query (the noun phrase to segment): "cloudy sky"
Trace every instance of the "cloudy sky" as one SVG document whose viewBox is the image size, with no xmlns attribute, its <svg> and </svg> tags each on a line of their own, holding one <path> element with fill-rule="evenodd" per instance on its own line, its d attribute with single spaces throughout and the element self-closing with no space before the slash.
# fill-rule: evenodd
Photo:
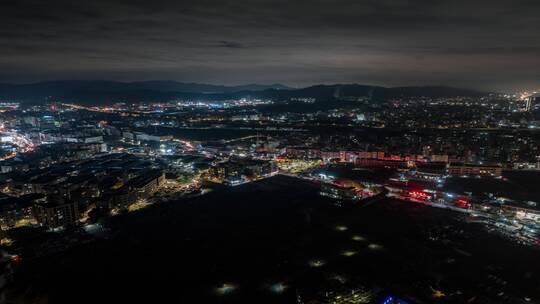
<svg viewBox="0 0 540 304">
<path fill-rule="evenodd" d="M 540 87 L 540 0 L 454 0 L 450 1 L 420 0 L 179 0 L 172 1 L 106 0 L 79 1 L 57 0 L 0 0 L 0 82 L 28 82 L 66 79 L 161 80 L 165 79 L 219 84 L 282 83 L 293 86 L 302 86 L 320 83 L 357 83 L 387 85 L 421 85 L 440 84 L 482 89 L 504 90 Z"/>
</svg>

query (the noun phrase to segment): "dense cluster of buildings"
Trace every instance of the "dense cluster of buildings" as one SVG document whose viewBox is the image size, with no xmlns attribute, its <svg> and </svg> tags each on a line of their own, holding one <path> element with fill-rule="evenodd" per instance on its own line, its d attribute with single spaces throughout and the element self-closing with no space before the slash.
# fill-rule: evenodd
<svg viewBox="0 0 540 304">
<path fill-rule="evenodd" d="M 164 172 L 159 169 L 152 169 L 152 163 L 148 161 L 129 154 L 115 153 L 111 154 L 101 154 L 85 160 L 70 161 L 54 164 L 44 168 L 30 168 L 5 173 L 0 186 L 5 196 L 0 201 L 1 212 L 0 221 L 3 229 L 9 229 L 21 224 L 34 222 L 42 226 L 50 228 L 59 228 L 75 225 L 95 208 L 103 208 L 110 209 L 120 207 L 125 207 L 139 199 L 147 197 L 156 192 L 165 182 Z"/>
<path fill-rule="evenodd" d="M 134 204 L 150 199 L 170 180 L 183 185 L 177 189 L 195 190 L 204 180 L 234 186 L 282 173 L 298 177 L 314 168 L 335 164 L 348 164 L 357 168 L 394 170 L 407 173 L 407 181 L 440 184 L 448 177 L 501 178 L 504 169 L 540 170 L 540 135 L 535 130 L 540 126 L 537 105 L 538 97 L 534 95 L 524 101 L 513 98 L 431 98 L 423 97 L 376 102 L 363 98 L 349 98 L 343 95 L 341 106 L 320 108 L 318 99 L 300 97 L 286 101 L 242 99 L 222 102 L 174 101 L 169 103 L 129 104 L 90 107 L 64 103 L 54 103 L 36 106 L 4 104 L 0 121 L 0 226 L 4 229 L 28 225 L 56 228 L 72 226 L 89 219 L 104 210 L 123 210 Z M 384 183 L 343 184 L 321 180 L 321 196 L 353 201 L 379 194 Z M 436 192 L 399 190 L 397 195 L 419 201 L 436 199 Z M 516 212 L 536 219 L 535 211 L 521 204 Z M 300 103 L 305 110 L 279 110 L 273 106 L 294 109 Z M 510 203 L 504 205 L 505 211 L 513 208 Z"/>
<path fill-rule="evenodd" d="M 350 163 L 363 168 L 407 169 L 411 168 L 422 167 L 421 171 L 431 164 L 441 165 L 445 167 L 446 171 L 449 175 L 464 176 L 487 176 L 498 177 L 502 176 L 502 171 L 503 167 L 499 164 L 495 164 L 467 163 L 451 161 L 448 155 L 439 155 L 435 154 L 429 155 L 388 155 L 382 151 L 376 151 L 372 152 L 366 151 L 326 151 L 318 149 L 299 147 L 287 147 L 284 154 L 288 157 L 306 159 L 320 159 L 324 162 L 329 163 Z"/>
<path fill-rule="evenodd" d="M 274 161 L 268 161 L 249 159 L 240 159 L 236 158 L 223 162 L 219 163 L 212 167 L 209 172 L 209 178 L 210 180 L 233 186 L 239 185 L 247 182 L 272 176 L 278 174 L 278 168 Z"/>
<path fill-rule="evenodd" d="M 435 207 L 453 210 L 471 215 L 477 222 L 482 223 L 487 227 L 516 241 L 524 244 L 536 246 L 540 245 L 540 209 L 537 203 L 526 199 L 509 198 L 496 187 L 505 185 L 505 181 L 492 177 L 500 171 L 500 167 L 486 166 L 466 166 L 462 164 L 456 164 L 453 168 L 455 172 L 455 177 L 447 175 L 444 170 L 430 170 L 426 172 L 422 169 L 406 171 L 401 171 L 385 183 L 385 187 L 388 192 L 387 196 L 409 202 L 423 204 Z M 471 192 L 465 191 L 455 191 L 445 185 L 448 178 L 452 178 L 454 183 L 468 181 L 463 176 L 470 177 L 473 173 L 477 182 L 482 185 L 484 181 L 492 186 Z"/>
</svg>

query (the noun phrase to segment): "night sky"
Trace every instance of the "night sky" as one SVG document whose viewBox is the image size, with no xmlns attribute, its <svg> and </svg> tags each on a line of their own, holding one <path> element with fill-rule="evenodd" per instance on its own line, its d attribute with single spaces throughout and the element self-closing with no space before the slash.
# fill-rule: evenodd
<svg viewBox="0 0 540 304">
<path fill-rule="evenodd" d="M 68 79 L 151 80 L 165 79 L 219 84 L 278 83 L 294 86 L 303 86 L 320 83 L 356 83 L 386 85 L 421 85 L 440 84 L 482 89 L 502 90 L 540 87 L 540 0 L 449 1 L 419 0 L 230 0 L 124 1 L 98 0 L 78 1 L 56 0 L 0 0 L 0 81 L 13 83 Z"/>
</svg>

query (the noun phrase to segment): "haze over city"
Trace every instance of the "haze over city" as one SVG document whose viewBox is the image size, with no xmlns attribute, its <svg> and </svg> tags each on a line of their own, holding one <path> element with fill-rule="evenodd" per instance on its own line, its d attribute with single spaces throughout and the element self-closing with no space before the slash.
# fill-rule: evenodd
<svg viewBox="0 0 540 304">
<path fill-rule="evenodd" d="M 6 0 L 0 4 L 0 82 L 25 83 L 52 80 L 98 79 L 123 81 L 146 80 L 170 80 L 230 85 L 253 83 L 282 83 L 296 88 L 316 84 L 357 83 L 390 86 L 423 85 L 445 85 L 500 92 L 538 88 L 540 81 L 540 40 L 538 34 L 538 1 L 521 0 L 515 1 L 407 1 L 389 0 L 287 1 L 281 0 L 231 1 L 201 0 L 193 1 L 90 1 L 80 2 L 64 1 Z"/>
</svg>

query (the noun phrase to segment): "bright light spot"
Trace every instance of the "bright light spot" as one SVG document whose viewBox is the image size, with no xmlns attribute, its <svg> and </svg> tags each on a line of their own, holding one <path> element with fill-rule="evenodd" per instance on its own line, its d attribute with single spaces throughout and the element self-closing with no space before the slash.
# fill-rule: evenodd
<svg viewBox="0 0 540 304">
<path fill-rule="evenodd" d="M 309 262 L 309 266 L 314 267 L 314 268 L 321 267 L 325 265 L 325 261 L 320 259 L 315 259 L 310 261 Z"/>
<path fill-rule="evenodd" d="M 382 246 L 378 244 L 372 244 L 374 243 L 368 245 L 368 247 L 369 249 L 374 250 L 379 250 L 383 249 L 383 246 Z"/>
<path fill-rule="evenodd" d="M 218 295 L 227 295 L 233 293 L 237 288 L 237 286 L 233 284 L 229 283 L 224 283 L 224 284 L 217 288 L 215 290 Z"/>
<path fill-rule="evenodd" d="M 355 255 L 359 252 L 352 250 L 344 250 L 346 251 L 342 251 L 341 254 L 342 255 L 348 257 L 350 257 Z"/>
<path fill-rule="evenodd" d="M 432 296 L 435 298 L 441 298 L 446 296 L 446 295 L 443 291 L 431 288 L 432 290 Z"/>
<path fill-rule="evenodd" d="M 281 294 L 289 287 L 282 282 L 278 282 L 270 286 L 270 291 L 277 294 Z"/>
<path fill-rule="evenodd" d="M 352 240 L 357 241 L 366 241 L 366 238 L 363 237 L 359 235 L 354 235 L 352 238 Z"/>
<path fill-rule="evenodd" d="M 87 233 L 92 233 L 96 232 L 96 230 L 100 229 L 100 228 L 99 224 L 86 224 L 88 225 L 84 225 L 83 228 Z"/>
<path fill-rule="evenodd" d="M 344 232 L 342 231 L 347 231 L 348 229 L 348 227 L 340 225 L 339 225 L 334 228 L 338 231 Z"/>
<path fill-rule="evenodd" d="M 8 247 L 12 245 L 13 244 L 13 240 L 9 238 L 5 237 L 0 240 L 0 245 L 8 246 Z"/>
</svg>

